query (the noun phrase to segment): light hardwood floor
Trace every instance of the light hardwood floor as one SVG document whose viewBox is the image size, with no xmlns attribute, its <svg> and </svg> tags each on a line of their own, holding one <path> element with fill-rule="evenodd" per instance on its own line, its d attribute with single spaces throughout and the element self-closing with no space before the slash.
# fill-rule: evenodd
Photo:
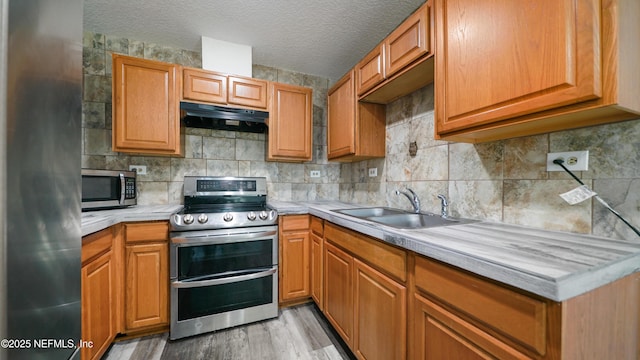
<svg viewBox="0 0 640 360">
<path fill-rule="evenodd" d="M 325 319 L 313 304 L 305 304 L 281 310 L 278 318 L 169 342 L 167 333 L 114 343 L 102 359 L 109 360 L 168 360 L 173 359 L 196 360 L 203 359 L 248 360 L 277 360 L 300 359 L 319 360 L 354 359 L 354 357 L 329 327 Z"/>
</svg>

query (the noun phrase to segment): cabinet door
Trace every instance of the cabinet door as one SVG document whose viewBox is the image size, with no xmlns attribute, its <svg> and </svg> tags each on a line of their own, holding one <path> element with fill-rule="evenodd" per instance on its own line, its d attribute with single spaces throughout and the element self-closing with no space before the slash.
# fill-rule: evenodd
<svg viewBox="0 0 640 360">
<path fill-rule="evenodd" d="M 406 288 L 383 274 L 355 258 L 355 297 L 354 301 L 355 311 L 355 328 L 353 348 L 358 358 L 371 360 L 376 359 L 382 360 L 389 359 L 406 359 L 406 346 L 407 342 L 406 331 Z"/>
<path fill-rule="evenodd" d="M 164 325 L 168 324 L 168 289 L 169 285 L 168 270 L 168 243 L 149 243 L 145 244 L 127 245 L 125 252 L 126 261 L 125 318 L 127 330 L 133 330 L 150 326 Z"/>
<path fill-rule="evenodd" d="M 82 297 L 81 301 L 82 315 L 82 339 L 93 341 L 94 347 L 82 347 L 81 352 L 82 359 L 99 359 L 106 351 L 115 337 L 115 281 L 114 277 L 115 271 L 112 258 L 112 252 L 109 251 L 81 268 L 81 291 Z"/>
<path fill-rule="evenodd" d="M 353 339 L 353 325 L 354 321 L 353 302 L 353 257 L 347 253 L 334 246 L 329 242 L 325 242 L 324 263 L 325 296 L 324 307 L 324 312 L 327 318 L 346 343 L 351 346 Z"/>
<path fill-rule="evenodd" d="M 179 91 L 180 78 L 177 65 L 113 54 L 113 151 L 126 152 L 160 154 L 180 154 Z"/>
<path fill-rule="evenodd" d="M 414 299 L 414 313 L 411 317 L 414 325 L 413 329 L 414 333 L 412 346 L 415 359 L 431 360 L 452 359 L 478 360 L 495 359 L 531 359 L 488 334 L 468 323 L 458 316 L 433 302 L 417 294 Z"/>
<path fill-rule="evenodd" d="M 270 117 L 268 127 L 268 160 L 310 161 L 312 157 L 312 90 L 308 88 L 277 83 L 270 83 Z"/>
<path fill-rule="evenodd" d="M 310 263 L 311 296 L 317 305 L 322 310 L 323 308 L 323 245 L 323 239 L 314 233 L 311 233 L 311 250 Z"/>
<path fill-rule="evenodd" d="M 301 298 L 307 298 L 310 294 L 309 267 L 309 256 L 310 252 L 309 247 L 310 240 L 309 230 L 297 232 L 283 232 L 281 242 L 282 260 L 280 264 L 281 268 L 280 275 L 280 302 Z"/>
<path fill-rule="evenodd" d="M 227 100 L 227 76 L 222 74 L 195 69 L 183 69 L 183 98 L 186 99 L 207 102 L 222 104 L 226 104 Z"/>
<path fill-rule="evenodd" d="M 409 17 L 385 39 L 384 45 L 385 49 L 385 74 L 388 78 L 420 57 L 428 53 L 430 48 L 429 39 L 429 7 L 426 3 Z"/>
<path fill-rule="evenodd" d="M 439 135 L 485 125 L 518 116 L 529 114 L 601 97 L 602 93 L 601 64 L 600 1 L 594 0 L 577 1 L 569 0 L 531 0 L 498 2 L 494 1 L 462 0 L 435 0 L 437 47 L 435 90 L 436 131 Z"/>
<path fill-rule="evenodd" d="M 267 81 L 236 76 L 228 76 L 228 96 L 227 100 L 228 104 L 233 104 L 263 109 L 267 109 Z"/>
<path fill-rule="evenodd" d="M 381 82 L 385 79 L 384 53 L 384 43 L 375 48 L 356 65 L 356 84 L 357 94 L 360 96 Z"/>
<path fill-rule="evenodd" d="M 327 139 L 328 151 L 328 159 L 331 159 L 355 153 L 355 140 L 356 132 L 355 125 L 355 111 L 356 101 L 354 93 L 354 72 L 352 69 L 330 89 L 328 95 L 328 122 L 327 129 L 328 135 Z"/>
</svg>

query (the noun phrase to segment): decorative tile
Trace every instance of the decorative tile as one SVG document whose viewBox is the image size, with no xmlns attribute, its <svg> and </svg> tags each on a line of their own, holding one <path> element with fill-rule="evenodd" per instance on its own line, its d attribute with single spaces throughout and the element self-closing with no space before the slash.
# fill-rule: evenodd
<svg viewBox="0 0 640 360">
<path fill-rule="evenodd" d="M 83 98 L 84 101 L 95 102 L 111 103 L 112 90 L 111 89 L 111 77 L 95 75 L 84 75 Z"/>
<path fill-rule="evenodd" d="M 104 50 L 105 44 L 105 36 L 102 34 L 85 31 L 83 34 L 83 47 L 95 49 Z"/>
<path fill-rule="evenodd" d="M 546 167 L 546 161 L 549 145 L 549 136 L 547 134 L 534 136 L 504 140 L 504 179 L 548 179 L 548 174 Z"/>
<path fill-rule="evenodd" d="M 439 146 L 449 144 L 447 141 L 439 140 L 434 139 L 434 113 L 432 112 L 423 113 L 411 120 L 410 125 L 410 134 L 409 136 L 410 142 L 416 142 L 419 151 L 428 147 Z"/>
<path fill-rule="evenodd" d="M 275 200 L 286 201 L 292 201 L 292 184 L 288 183 L 267 183 L 267 191 L 269 199 Z"/>
<path fill-rule="evenodd" d="M 452 216 L 459 217 L 478 219 L 493 221 L 501 221 L 503 206 L 502 199 L 503 185 L 502 181 L 480 180 L 478 181 L 452 181 L 449 185 L 449 209 Z"/>
<path fill-rule="evenodd" d="M 279 176 L 277 163 L 273 162 L 257 161 L 251 161 L 250 166 L 250 176 L 255 177 L 265 177 L 268 182 L 279 182 Z"/>
<path fill-rule="evenodd" d="M 181 50 L 178 52 L 176 52 L 176 63 L 186 67 L 198 68 L 202 68 L 202 58 L 201 53 L 197 51 L 187 50 Z"/>
<path fill-rule="evenodd" d="M 316 185 L 307 183 L 292 183 L 291 186 L 291 191 L 292 201 L 313 201 L 317 200 Z"/>
<path fill-rule="evenodd" d="M 598 193 L 600 197 L 637 229 L 640 229 L 640 179 L 608 179 L 604 180 L 593 180 L 593 190 Z M 595 199 L 593 202 L 593 234 L 599 236 L 635 242 L 640 242 L 640 237 L 604 206 Z"/>
<path fill-rule="evenodd" d="M 503 158 L 504 146 L 501 141 L 478 144 L 455 143 L 449 144 L 449 174 L 450 180 L 501 180 L 503 171 Z"/>
<path fill-rule="evenodd" d="M 413 115 L 413 100 L 410 95 L 403 97 L 398 99 L 391 103 L 387 104 L 386 109 L 386 116 L 387 130 L 389 126 L 400 122 L 406 122 L 410 121 Z"/>
<path fill-rule="evenodd" d="M 145 43 L 144 48 L 144 58 L 147 59 L 154 60 L 171 63 L 176 63 L 175 59 L 180 57 L 176 55 L 176 49 L 168 46 L 165 46 L 153 43 Z"/>
<path fill-rule="evenodd" d="M 82 108 L 82 126 L 86 128 L 105 129 L 105 103 L 99 102 L 91 102 L 83 101 Z"/>
<path fill-rule="evenodd" d="M 203 158 L 203 137 L 194 135 L 185 135 L 185 158 Z"/>
<path fill-rule="evenodd" d="M 410 158 L 408 154 L 388 154 L 386 158 L 387 158 L 387 163 L 386 167 L 387 171 L 386 176 L 387 181 L 402 181 L 406 182 L 411 181 L 412 175 L 412 170 L 410 166 Z"/>
<path fill-rule="evenodd" d="M 239 167 L 237 161 L 227 160 L 207 160 L 207 176 L 239 176 Z"/>
<path fill-rule="evenodd" d="M 156 205 L 167 204 L 169 203 L 168 192 L 168 187 L 169 183 L 165 182 L 137 182 L 138 194 L 137 204 L 142 205 Z"/>
<path fill-rule="evenodd" d="M 105 53 L 103 49 L 98 49 L 87 47 L 83 47 L 83 73 L 86 75 L 105 75 L 106 73 L 105 67 L 106 67 L 105 57 Z"/>
<path fill-rule="evenodd" d="M 277 82 L 287 84 L 295 85 L 299 86 L 303 86 L 304 82 L 304 74 L 288 70 L 282 69 L 277 69 Z"/>
<path fill-rule="evenodd" d="M 171 181 L 183 181 L 185 176 L 206 176 L 206 159 L 190 159 L 170 158 L 171 174 Z"/>
<path fill-rule="evenodd" d="M 423 116 L 426 114 L 430 113 L 432 114 L 434 110 L 434 89 L 433 84 L 428 85 L 423 88 L 418 90 L 407 96 L 410 96 L 412 105 L 413 105 L 412 114 L 414 118 Z"/>
<path fill-rule="evenodd" d="M 279 182 L 288 183 L 302 183 L 305 179 L 305 165 L 301 164 L 287 163 L 277 163 L 278 170 Z"/>
<path fill-rule="evenodd" d="M 278 72 L 276 68 L 255 64 L 253 64 L 252 69 L 252 77 L 258 79 L 266 80 L 271 81 L 277 81 Z"/>
<path fill-rule="evenodd" d="M 106 156 L 102 155 L 82 155 L 81 163 L 81 167 L 84 169 L 105 169 L 106 167 Z"/>
<path fill-rule="evenodd" d="M 84 151 L 85 155 L 113 155 L 111 144 L 111 131 L 107 130 L 99 129 L 94 129 L 86 128 L 84 131 Z"/>
<path fill-rule="evenodd" d="M 170 158 L 157 157 L 153 156 L 132 156 L 130 160 L 126 165 L 127 170 L 129 165 L 143 165 L 147 167 L 147 174 L 143 175 L 138 174 L 138 179 L 145 181 L 162 181 L 166 182 L 171 181 L 171 162 Z"/>
<path fill-rule="evenodd" d="M 127 55 L 129 54 L 129 40 L 125 38 L 112 36 L 107 35 L 106 37 L 105 50 L 109 52 L 122 54 Z"/>
<path fill-rule="evenodd" d="M 339 185 L 336 183 L 332 183 L 328 184 L 316 184 L 316 200 L 334 200 L 339 198 Z"/>
<path fill-rule="evenodd" d="M 504 180 L 504 222 L 514 224 L 530 226 L 543 229 L 587 233 L 591 233 L 591 214 L 592 206 L 590 200 L 574 205 L 567 204 L 559 195 L 576 187 L 576 183 L 568 180 Z"/>
<path fill-rule="evenodd" d="M 320 106 L 315 103 L 314 102 L 313 109 L 313 126 L 318 126 L 325 127 L 327 126 L 326 111 L 326 105 L 324 106 Z M 326 136 L 325 138 L 320 144 L 326 145 Z"/>
<path fill-rule="evenodd" d="M 265 141 L 259 141 L 240 139 L 236 139 L 235 158 L 237 160 L 264 160 L 266 156 L 265 147 Z"/>
<path fill-rule="evenodd" d="M 169 204 L 184 204 L 184 184 L 182 180 L 178 182 L 169 182 L 168 199 Z"/>
<path fill-rule="evenodd" d="M 129 43 L 128 53 L 131 56 L 142 58 L 144 58 L 144 53 L 145 45 L 143 41 L 130 40 Z"/>
<path fill-rule="evenodd" d="M 232 160 L 236 159 L 236 140 L 231 138 L 227 138 L 205 137 L 203 140 L 203 154 L 204 158 L 211 159 L 219 159 Z"/>
<path fill-rule="evenodd" d="M 386 131 L 386 155 L 393 155 L 402 154 L 408 156 L 410 142 L 411 126 L 411 122 L 405 122 L 397 124 L 393 126 L 387 126 Z"/>
<path fill-rule="evenodd" d="M 418 150 L 418 156 L 409 158 L 409 165 L 411 168 L 411 181 L 437 180 L 447 180 L 449 175 L 449 147 L 446 145 L 442 145 Z"/>
</svg>

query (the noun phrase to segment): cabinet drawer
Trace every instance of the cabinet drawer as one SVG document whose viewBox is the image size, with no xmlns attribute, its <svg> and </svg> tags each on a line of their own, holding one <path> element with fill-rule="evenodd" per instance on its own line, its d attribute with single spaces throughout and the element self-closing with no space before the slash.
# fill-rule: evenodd
<svg viewBox="0 0 640 360">
<path fill-rule="evenodd" d="M 529 297 L 445 265 L 428 260 L 422 257 L 416 257 L 415 272 L 415 281 L 416 287 L 433 296 L 442 302 L 467 315 L 517 343 L 542 355 L 545 353 L 547 328 L 547 305 L 544 301 Z"/>
<path fill-rule="evenodd" d="M 96 257 L 101 254 L 106 252 L 110 250 L 112 246 L 113 235 L 112 228 L 110 227 L 101 231 L 85 236 L 82 240 L 81 257 L 81 261 L 83 265 L 88 261 Z"/>
<path fill-rule="evenodd" d="M 169 226 L 168 222 L 164 221 L 152 222 L 128 223 L 124 224 L 125 242 L 130 243 L 135 242 L 164 241 L 168 240 Z"/>
<path fill-rule="evenodd" d="M 311 217 L 311 231 L 318 236 L 322 238 L 323 236 L 324 231 L 323 226 L 323 220 L 319 218 L 315 217 Z"/>
<path fill-rule="evenodd" d="M 309 230 L 309 215 L 287 215 L 281 217 L 281 223 L 282 231 L 303 230 Z"/>
<path fill-rule="evenodd" d="M 343 248 L 382 271 L 403 282 L 406 282 L 407 262 L 407 255 L 405 251 L 383 243 L 374 239 L 350 230 L 327 223 L 324 229 L 325 239 Z"/>
</svg>

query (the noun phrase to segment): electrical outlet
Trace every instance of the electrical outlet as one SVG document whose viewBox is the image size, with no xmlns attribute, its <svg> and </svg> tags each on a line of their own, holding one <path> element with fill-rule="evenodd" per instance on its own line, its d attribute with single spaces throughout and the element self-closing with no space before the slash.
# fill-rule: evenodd
<svg viewBox="0 0 640 360">
<path fill-rule="evenodd" d="M 377 168 L 370 168 L 369 167 L 368 172 L 369 177 L 377 177 Z"/>
<path fill-rule="evenodd" d="M 147 167 L 144 165 L 129 165 L 129 170 L 132 171 L 137 171 L 135 172 L 139 175 L 146 175 L 147 173 Z"/>
<path fill-rule="evenodd" d="M 560 158 L 564 161 L 563 165 L 568 169 L 572 171 L 588 171 L 588 151 L 576 151 L 572 152 L 567 152 L 547 153 L 547 171 L 564 171 L 564 169 L 558 165 L 553 163 L 553 161 Z"/>
<path fill-rule="evenodd" d="M 313 178 L 319 178 L 320 176 L 320 171 L 318 170 L 311 170 L 310 173 L 310 177 Z"/>
</svg>

